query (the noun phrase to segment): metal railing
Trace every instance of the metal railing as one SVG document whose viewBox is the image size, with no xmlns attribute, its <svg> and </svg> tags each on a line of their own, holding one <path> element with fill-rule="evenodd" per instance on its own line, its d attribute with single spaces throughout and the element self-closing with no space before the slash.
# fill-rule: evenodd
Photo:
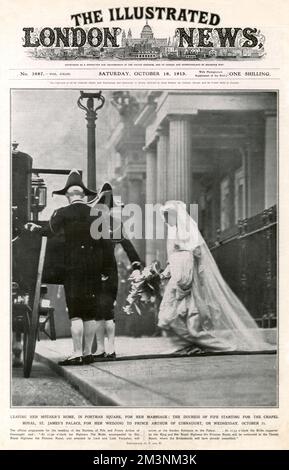
<svg viewBox="0 0 289 470">
<path fill-rule="evenodd" d="M 224 277 L 230 286 L 242 301 L 260 326 L 266 328 L 271 328 L 276 326 L 277 318 L 277 213 L 276 206 L 267 209 L 253 217 L 240 220 L 238 226 L 234 227 L 229 233 L 223 233 L 219 231 L 216 241 L 210 244 L 211 251 Z"/>
</svg>

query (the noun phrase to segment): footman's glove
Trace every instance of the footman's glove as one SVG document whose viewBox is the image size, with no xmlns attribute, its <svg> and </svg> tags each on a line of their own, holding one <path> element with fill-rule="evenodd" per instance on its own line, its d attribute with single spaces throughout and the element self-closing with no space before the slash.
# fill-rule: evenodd
<svg viewBox="0 0 289 470">
<path fill-rule="evenodd" d="M 27 230 L 33 232 L 31 231 L 36 231 L 42 228 L 41 227 L 41 226 L 31 222 L 30 222 L 26 224 L 25 224 L 24 228 Z"/>
</svg>

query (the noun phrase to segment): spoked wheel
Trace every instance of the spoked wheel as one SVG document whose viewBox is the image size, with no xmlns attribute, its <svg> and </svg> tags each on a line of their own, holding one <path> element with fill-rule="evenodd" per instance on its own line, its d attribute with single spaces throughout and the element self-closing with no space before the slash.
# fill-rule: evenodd
<svg viewBox="0 0 289 470">
<path fill-rule="evenodd" d="M 28 378 L 30 376 L 32 365 L 35 350 L 36 338 L 36 333 L 34 340 L 34 335 L 32 329 L 32 316 L 33 312 L 31 310 L 27 309 L 24 320 L 23 349 L 23 373 L 25 378 Z M 36 329 L 37 331 L 37 326 Z"/>
<path fill-rule="evenodd" d="M 36 282 L 34 296 L 33 306 L 32 310 L 28 311 L 24 323 L 24 331 L 23 354 L 23 373 L 25 378 L 28 378 L 30 375 L 35 351 L 37 334 L 39 321 L 40 296 L 42 275 L 44 263 L 47 240 L 45 236 L 41 242 L 41 246 L 38 266 Z"/>
</svg>

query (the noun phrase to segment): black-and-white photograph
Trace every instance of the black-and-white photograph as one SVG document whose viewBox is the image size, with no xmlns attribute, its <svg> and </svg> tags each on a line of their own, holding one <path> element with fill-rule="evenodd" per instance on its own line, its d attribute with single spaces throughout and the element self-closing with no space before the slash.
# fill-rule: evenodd
<svg viewBox="0 0 289 470">
<path fill-rule="evenodd" d="M 278 406 L 278 313 L 277 294 L 278 240 L 277 219 L 278 187 L 278 93 L 273 90 L 227 90 L 41 89 L 12 89 L 11 94 L 11 407 L 83 407 L 106 406 L 135 407 L 265 408 Z"/>
</svg>

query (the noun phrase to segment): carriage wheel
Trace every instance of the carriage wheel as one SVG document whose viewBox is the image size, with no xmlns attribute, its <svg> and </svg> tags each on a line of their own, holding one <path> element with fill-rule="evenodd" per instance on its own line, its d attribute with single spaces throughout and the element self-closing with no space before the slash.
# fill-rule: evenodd
<svg viewBox="0 0 289 470">
<path fill-rule="evenodd" d="M 40 294 L 42 277 L 45 255 L 47 241 L 47 237 L 43 237 L 41 241 L 41 246 L 37 274 L 34 297 L 32 312 L 28 313 L 29 317 L 25 322 L 24 334 L 23 353 L 23 373 L 25 378 L 28 378 L 30 375 L 35 352 L 37 331 L 38 331 L 39 317 L 39 310 Z"/>
<path fill-rule="evenodd" d="M 27 310 L 25 316 L 24 322 L 23 355 L 23 374 L 25 378 L 28 378 L 30 375 L 34 354 L 35 348 L 35 341 L 33 344 L 32 331 L 32 317 L 33 313 L 31 310 Z"/>
</svg>

